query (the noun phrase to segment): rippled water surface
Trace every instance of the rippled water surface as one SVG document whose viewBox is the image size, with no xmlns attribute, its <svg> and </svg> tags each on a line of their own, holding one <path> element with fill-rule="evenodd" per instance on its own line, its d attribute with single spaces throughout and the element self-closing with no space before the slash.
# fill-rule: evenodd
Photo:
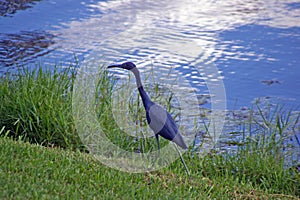
<svg viewBox="0 0 300 200">
<path fill-rule="evenodd" d="M 300 102 L 300 56 L 300 2 L 294 0 L 270 1 L 212 1 L 208 0 L 170 1 L 166 0 L 162 1 L 119 0 L 109 1 L 60 1 L 56 0 L 30 1 L 9 1 L 1 0 L 0 5 L 1 12 L 0 23 L 0 70 L 14 69 L 17 65 L 40 62 L 53 64 L 60 63 L 67 65 L 74 60 L 74 55 L 81 61 L 95 60 L 99 63 L 109 64 L 129 60 L 136 62 L 141 69 L 146 71 L 152 68 L 164 75 L 171 68 L 176 69 L 176 73 L 190 81 L 190 86 L 195 88 L 202 93 L 209 93 L 205 85 L 210 81 L 223 82 L 226 90 L 227 99 L 227 106 L 232 109 L 247 105 L 256 97 L 265 96 L 272 96 L 279 97 L 298 106 Z"/>
</svg>

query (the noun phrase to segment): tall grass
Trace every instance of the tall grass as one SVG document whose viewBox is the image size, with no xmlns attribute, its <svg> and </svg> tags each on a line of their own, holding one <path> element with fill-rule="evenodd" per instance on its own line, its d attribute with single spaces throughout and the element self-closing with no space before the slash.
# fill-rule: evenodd
<svg viewBox="0 0 300 200">
<path fill-rule="evenodd" d="M 32 70 L 21 68 L 15 73 L 8 73 L 4 76 L 0 78 L 0 127 L 3 127 L 2 133 L 15 138 L 22 138 L 33 143 L 37 143 L 45 145 L 54 145 L 69 148 L 79 148 L 81 144 L 76 133 L 72 119 L 71 102 L 73 82 L 77 73 L 71 68 L 62 69 L 56 68 L 46 69 L 42 67 L 38 67 Z"/>
<path fill-rule="evenodd" d="M 199 164 L 199 168 L 202 174 L 206 177 L 235 177 L 242 185 L 247 184 L 255 185 L 263 190 L 273 193 L 288 193 L 300 196 L 300 186 L 299 159 L 300 153 L 299 149 L 300 145 L 296 135 L 299 133 L 300 127 L 299 121 L 300 117 L 300 113 L 286 108 L 281 104 L 275 101 L 258 99 L 251 108 L 237 111 L 232 111 L 227 115 L 229 116 L 226 120 L 226 124 L 224 136 L 220 141 L 220 147 L 212 151 L 206 156 L 202 157 L 203 161 Z M 196 149 L 200 152 L 201 145 Z"/>
<path fill-rule="evenodd" d="M 0 77 L 0 99 L 1 103 L 0 108 L 0 134 L 22 139 L 29 142 L 41 144 L 45 146 L 57 146 L 74 149 L 83 148 L 74 124 L 72 113 L 72 103 L 73 87 L 76 76 L 76 70 L 71 67 L 62 69 L 58 67 L 48 69 L 44 67 L 37 67 L 33 69 L 20 68 L 16 73 L 8 73 L 4 76 Z M 137 129 L 136 135 L 130 136 L 119 128 L 113 115 L 112 104 L 112 96 L 114 87 L 116 80 L 107 73 L 109 72 L 101 70 L 97 75 L 97 79 L 95 91 L 95 110 L 98 115 L 100 125 L 111 141 L 122 148 L 129 151 L 151 151 L 156 144 L 154 137 L 149 139 L 143 137 L 143 133 L 147 128 L 144 109 L 140 100 L 140 96 L 134 96 L 130 103 L 129 109 L 124 116 L 131 115 L 136 115 L 136 123 L 141 127 L 146 129 Z M 157 86 L 154 95 L 156 101 L 159 97 Z"/>
<path fill-rule="evenodd" d="M 199 168 L 205 177 L 217 177 L 221 178 L 228 177 L 233 177 L 241 183 L 242 185 L 247 183 L 260 188 L 271 193 L 283 193 L 296 195 L 300 195 L 300 175 L 298 171 L 294 168 L 286 169 L 284 165 L 284 159 L 283 157 L 279 159 L 271 153 L 261 153 L 263 149 L 254 149 L 255 146 L 248 145 L 248 149 L 240 149 L 237 153 L 233 154 L 219 154 L 207 156 L 203 157 L 203 160 Z"/>
</svg>

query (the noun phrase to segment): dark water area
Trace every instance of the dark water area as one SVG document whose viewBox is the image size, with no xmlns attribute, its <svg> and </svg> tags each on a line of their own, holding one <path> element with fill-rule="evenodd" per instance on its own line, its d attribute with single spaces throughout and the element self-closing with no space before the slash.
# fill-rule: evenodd
<svg viewBox="0 0 300 200">
<path fill-rule="evenodd" d="M 32 31 L 28 32 L 26 31 L 22 31 L 18 34 L 0 34 L 0 61 L 2 61 L 5 66 L 10 67 L 16 65 L 16 63 L 22 64 L 23 63 L 29 62 L 41 56 L 43 56 L 48 54 L 54 50 L 49 47 L 54 44 L 53 40 L 54 36 L 46 32 L 38 31 Z"/>
<path fill-rule="evenodd" d="M 47 66 L 59 65 L 64 66 L 79 62 L 79 66 L 92 64 L 100 66 L 131 60 L 137 64 L 142 73 L 145 84 L 149 84 L 146 79 L 150 73 L 158 80 L 185 89 L 176 91 L 189 91 L 196 93 L 197 97 L 196 104 L 217 110 L 229 110 L 238 112 L 252 107 L 253 103 L 257 98 L 270 99 L 285 105 L 287 109 L 299 110 L 300 100 L 300 1 L 292 0 L 242 1 L 214 1 L 204 0 L 200 1 L 190 0 L 186 1 L 168 0 L 161 1 L 119 0 L 88 1 L 68 0 L 16 1 L 0 0 L 0 74 L 4 74 L 7 70 L 16 71 L 19 66 L 33 67 L 40 64 Z M 296 135 L 291 139 L 296 143 L 300 138 L 300 130 L 299 125 L 295 129 Z M 119 76 L 125 78 L 129 75 L 119 70 Z M 180 79 L 175 85 L 175 79 Z"/>
<path fill-rule="evenodd" d="M 15 0 L 11 1 L 7 0 L 1 0 L 0 3 L 0 16 L 8 17 L 11 16 L 11 17 L 19 10 L 24 10 L 33 6 L 34 6 L 35 2 L 41 1 L 39 0 Z"/>
<path fill-rule="evenodd" d="M 62 61 L 66 63 L 68 62 L 66 60 L 73 62 L 76 51 L 70 52 L 60 51 L 55 39 L 59 37 L 60 33 L 52 33 L 51 31 L 56 30 L 63 27 L 63 23 L 70 22 L 74 20 L 79 20 L 88 17 L 90 13 L 85 11 L 84 3 L 77 1 L 19 1 L 1 0 L 0 3 L 1 14 L 0 21 L 0 73 L 9 70 L 13 70 L 20 66 L 27 65 L 27 67 L 33 66 L 37 63 L 42 63 L 46 62 L 52 65 L 58 64 Z M 56 58 L 49 52 L 53 52 L 57 57 Z M 86 3 L 90 3 L 87 0 Z"/>
</svg>

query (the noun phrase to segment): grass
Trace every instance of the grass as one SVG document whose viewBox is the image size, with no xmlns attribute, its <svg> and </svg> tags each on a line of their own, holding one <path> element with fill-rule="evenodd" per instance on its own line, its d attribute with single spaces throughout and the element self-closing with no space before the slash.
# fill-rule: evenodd
<svg viewBox="0 0 300 200">
<path fill-rule="evenodd" d="M 91 154 L 85 153 L 76 131 L 72 115 L 72 91 L 76 73 L 72 68 L 48 70 L 44 68 L 38 68 L 32 71 L 22 69 L 16 74 L 8 74 L 0 79 L 0 136 L 0 170 L 0 199 L 118 199 L 264 199 L 298 199 L 300 195 L 300 174 L 295 168 L 285 168 L 285 157 L 281 153 L 283 148 L 288 148 L 281 142 L 287 138 L 285 132 L 297 128 L 299 117 L 293 118 L 289 111 L 283 116 L 283 110 L 278 107 L 267 114 L 260 106 L 250 109 L 247 118 L 247 125 L 242 126 L 244 137 L 242 143 L 234 153 L 210 153 L 203 156 L 190 151 L 183 155 L 191 172 L 192 177 L 188 178 L 179 159 L 167 167 L 151 173 L 132 174 L 119 171 L 105 166 L 95 159 Z M 110 94 L 114 84 L 106 73 L 99 75 L 96 92 L 95 107 L 98 114 L 99 123 L 104 127 L 108 137 L 119 146 L 132 151 L 139 149 L 143 151 L 151 151 L 155 145 L 155 139 L 142 140 L 134 141 L 132 136 L 125 136 L 112 119 L 110 102 L 112 97 Z M 132 101 L 132 109 L 140 110 L 140 103 L 137 99 Z M 137 116 L 142 125 L 144 120 Z M 257 132 L 262 134 L 257 137 Z"/>
<path fill-rule="evenodd" d="M 20 137 L 33 143 L 37 143 L 45 145 L 54 145 L 67 148 L 79 148 L 81 144 L 77 136 L 72 118 L 71 103 L 72 94 L 71 91 L 76 73 L 71 67 L 63 70 L 56 69 L 44 69 L 42 67 L 32 70 L 32 71 L 22 68 L 16 73 L 7 73 L 5 77 L 0 77 L 0 127 L 4 127 L 4 132 L 9 135 L 15 138 Z"/>
<path fill-rule="evenodd" d="M 55 198 L 70 199 L 141 199 L 149 198 L 154 199 L 257 199 L 296 199 L 299 194 L 299 180 L 288 172 L 283 170 L 271 157 L 266 159 L 255 155 L 245 155 L 240 162 L 224 160 L 221 156 L 191 157 L 185 154 L 185 158 L 191 170 L 191 178 L 187 178 L 179 159 L 168 167 L 156 172 L 139 174 L 131 174 L 115 170 L 102 165 L 89 154 L 54 148 L 45 147 L 38 145 L 34 145 L 20 141 L 13 141 L 7 138 L 0 138 L 0 145 L 1 161 L 0 170 L 1 199 L 51 199 Z M 274 187 L 274 182 L 280 185 Z M 235 172 L 232 170 L 241 170 Z"/>
</svg>

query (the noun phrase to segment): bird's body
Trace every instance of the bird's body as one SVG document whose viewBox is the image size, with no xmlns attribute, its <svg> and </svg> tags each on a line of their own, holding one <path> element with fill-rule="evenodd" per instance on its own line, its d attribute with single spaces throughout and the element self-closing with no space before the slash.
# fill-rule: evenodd
<svg viewBox="0 0 300 200">
<path fill-rule="evenodd" d="M 138 89 L 140 95 L 142 99 L 143 105 L 145 109 L 147 122 L 152 130 L 154 131 L 157 140 L 158 146 L 158 148 L 160 148 L 159 144 L 158 135 L 159 135 L 166 139 L 170 141 L 172 141 L 184 149 L 187 149 L 187 146 L 184 141 L 180 133 L 179 132 L 178 127 L 175 122 L 171 115 L 163 108 L 159 105 L 153 102 L 149 97 L 145 91 L 142 85 L 138 69 L 136 67 L 133 63 L 129 62 L 127 62 L 120 65 L 114 65 L 107 67 L 110 68 L 117 67 L 129 70 L 133 72 L 135 76 Z"/>
</svg>

